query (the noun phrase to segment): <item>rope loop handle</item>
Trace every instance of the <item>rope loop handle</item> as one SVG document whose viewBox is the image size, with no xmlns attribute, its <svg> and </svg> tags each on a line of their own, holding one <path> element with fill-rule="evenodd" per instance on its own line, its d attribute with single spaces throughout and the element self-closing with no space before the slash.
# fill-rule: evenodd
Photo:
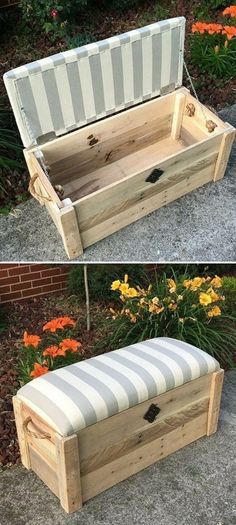
<svg viewBox="0 0 236 525">
<path fill-rule="evenodd" d="M 53 200 L 49 197 L 45 197 L 47 196 L 42 195 L 42 193 L 38 193 L 35 189 L 35 183 L 36 181 L 39 177 L 38 173 L 34 174 L 30 180 L 28 188 L 28 190 L 32 196 L 33 197 L 42 205 L 43 205 L 47 202 L 51 202 Z"/>
<path fill-rule="evenodd" d="M 50 439 L 51 437 L 51 435 L 49 433 L 41 431 L 39 431 L 33 422 L 31 416 L 27 417 L 23 424 L 23 426 L 27 434 L 36 438 L 37 439 Z M 29 422 L 34 429 L 35 430 L 30 429 L 28 425 L 29 425 Z"/>
</svg>

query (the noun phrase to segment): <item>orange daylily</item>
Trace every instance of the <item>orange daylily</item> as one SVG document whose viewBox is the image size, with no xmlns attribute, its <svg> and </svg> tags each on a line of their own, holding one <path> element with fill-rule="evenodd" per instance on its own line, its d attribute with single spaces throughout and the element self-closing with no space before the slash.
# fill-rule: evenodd
<svg viewBox="0 0 236 525">
<path fill-rule="evenodd" d="M 34 366 L 34 370 L 30 373 L 30 377 L 35 378 L 45 374 L 48 373 L 49 369 L 48 367 L 40 365 L 39 363 L 35 363 Z"/>
<path fill-rule="evenodd" d="M 31 335 L 27 333 L 27 331 L 24 332 L 23 341 L 26 347 L 31 346 L 37 348 L 40 342 L 41 342 L 41 338 L 39 336 L 35 335 Z"/>
<path fill-rule="evenodd" d="M 226 8 L 223 12 L 224 17 L 226 15 L 232 16 L 230 17 L 232 18 L 236 18 L 236 6 L 230 6 Z"/>
<path fill-rule="evenodd" d="M 53 358 L 55 358 L 59 356 L 65 356 L 65 351 L 57 346 L 50 346 L 44 350 L 42 355 L 45 356 L 49 356 Z"/>
<path fill-rule="evenodd" d="M 69 351 L 73 353 L 74 353 L 78 352 L 80 347 L 82 346 L 81 343 L 75 340 L 71 339 L 64 339 L 60 344 L 59 346 L 61 350 L 65 351 L 63 352 Z"/>
<path fill-rule="evenodd" d="M 206 31 L 207 27 L 208 24 L 201 22 L 197 22 L 192 25 L 192 33 L 198 32 L 203 34 Z"/>
<path fill-rule="evenodd" d="M 197 22 L 192 25 L 192 33 L 198 32 L 202 34 L 206 32 L 211 35 L 221 33 L 221 32 L 223 28 L 222 24 L 212 23 Z"/>
<path fill-rule="evenodd" d="M 224 27 L 220 24 L 214 23 L 209 23 L 211 24 L 207 24 L 207 29 L 206 29 L 208 33 L 208 34 L 213 35 L 211 34 L 216 34 L 221 33 L 221 32 L 223 28 Z"/>
<path fill-rule="evenodd" d="M 65 316 L 66 317 L 61 317 L 54 319 L 53 319 L 47 323 L 43 326 L 43 331 L 48 330 L 54 333 L 55 333 L 57 329 L 64 329 L 65 326 L 75 326 L 76 322 L 70 318 Z"/>
<path fill-rule="evenodd" d="M 236 36 L 236 27 L 232 26 L 224 26 L 224 31 L 223 29 L 222 34 L 226 34 L 226 35 L 228 39 L 229 40 L 230 40 L 234 37 Z"/>
</svg>

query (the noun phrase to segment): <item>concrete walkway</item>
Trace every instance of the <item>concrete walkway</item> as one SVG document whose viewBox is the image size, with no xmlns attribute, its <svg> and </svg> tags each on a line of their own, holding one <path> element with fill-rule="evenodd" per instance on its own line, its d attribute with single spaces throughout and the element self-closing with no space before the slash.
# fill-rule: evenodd
<svg viewBox="0 0 236 525">
<path fill-rule="evenodd" d="M 98 496 L 84 505 L 82 512 L 67 515 L 63 512 L 57 499 L 32 472 L 28 472 L 21 466 L 0 473 L 0 525 L 143 525 L 236 525 L 236 378 L 236 370 L 226 372 L 219 429 L 217 433 L 209 438 L 203 438 Z"/>
<path fill-rule="evenodd" d="M 234 261 L 236 257 L 236 208 L 235 204 L 236 186 L 236 142 L 235 142 L 226 177 L 222 180 L 215 184 L 211 183 L 154 212 L 105 239 L 86 249 L 84 255 L 76 260 L 83 261 L 138 261 L 142 262 L 153 261 Z M 31 200 L 16 208 L 15 216 L 0 217 L 0 261 L 67 261 L 60 237 L 52 221 L 44 208 L 35 201 Z M 236 104 L 220 112 L 221 117 L 225 120 L 236 126 Z"/>
</svg>

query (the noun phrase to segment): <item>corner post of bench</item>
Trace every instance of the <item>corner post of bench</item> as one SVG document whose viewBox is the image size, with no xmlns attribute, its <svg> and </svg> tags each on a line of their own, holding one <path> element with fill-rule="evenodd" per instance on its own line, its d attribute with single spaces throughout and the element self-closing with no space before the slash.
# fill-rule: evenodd
<svg viewBox="0 0 236 525">
<path fill-rule="evenodd" d="M 74 434 L 68 437 L 63 437 L 56 433 L 55 438 L 57 461 L 57 469 L 60 503 L 64 510 L 68 513 L 74 512 L 82 508 L 82 495 L 80 471 L 79 443 L 78 436 Z"/>
<path fill-rule="evenodd" d="M 214 373 L 213 372 L 210 393 L 210 399 L 208 413 L 207 432 L 207 436 L 209 436 L 214 433 L 215 433 L 217 429 L 220 409 L 221 398 L 224 376 L 224 371 L 222 369 Z"/>
<path fill-rule="evenodd" d="M 60 209 L 60 230 L 66 252 L 69 258 L 72 259 L 79 256 L 83 254 L 83 247 L 81 238 L 79 228 L 78 222 L 74 206 L 70 199 L 66 199 L 63 201 L 64 207 Z"/>
<path fill-rule="evenodd" d="M 223 135 L 216 164 L 215 170 L 213 178 L 213 181 L 216 182 L 224 177 L 232 146 L 235 136 L 235 129 L 230 124 L 226 123 L 228 126 L 228 128 Z"/>
<path fill-rule="evenodd" d="M 186 95 L 183 93 L 177 93 L 175 97 L 175 102 L 173 118 L 171 133 L 171 135 L 172 139 L 177 140 L 180 138 L 182 122 L 183 122 L 183 117 L 186 99 Z"/>
<path fill-rule="evenodd" d="M 17 432 L 21 457 L 21 461 L 25 468 L 30 469 L 31 467 L 29 448 L 27 438 L 26 429 L 24 425 L 23 409 L 23 404 L 21 400 L 15 396 L 14 396 L 12 400 L 13 400 L 13 404 L 15 419 L 15 421 Z"/>
</svg>

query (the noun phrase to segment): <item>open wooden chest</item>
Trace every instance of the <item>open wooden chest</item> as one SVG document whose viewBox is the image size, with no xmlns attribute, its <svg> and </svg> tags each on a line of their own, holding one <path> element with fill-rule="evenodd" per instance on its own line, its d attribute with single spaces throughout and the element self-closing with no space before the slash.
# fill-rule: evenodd
<svg viewBox="0 0 236 525">
<path fill-rule="evenodd" d="M 187 343 L 168 338 L 155 338 L 48 373 L 23 386 L 14 399 L 14 408 L 22 462 L 27 469 L 32 469 L 59 498 L 64 509 L 68 512 L 79 510 L 84 502 L 112 486 L 202 437 L 213 434 L 217 429 L 224 372 L 213 357 Z"/>
<path fill-rule="evenodd" d="M 46 206 L 62 236 L 68 257 L 73 258 L 82 254 L 83 249 L 162 206 L 211 181 L 216 181 L 223 177 L 236 130 L 231 125 L 223 122 L 213 113 L 196 100 L 182 84 L 185 18 L 180 17 L 157 23 L 96 43 L 55 55 L 18 68 L 5 74 L 4 80 L 25 148 L 25 156 L 31 177 L 30 190 L 35 197 Z"/>
</svg>

